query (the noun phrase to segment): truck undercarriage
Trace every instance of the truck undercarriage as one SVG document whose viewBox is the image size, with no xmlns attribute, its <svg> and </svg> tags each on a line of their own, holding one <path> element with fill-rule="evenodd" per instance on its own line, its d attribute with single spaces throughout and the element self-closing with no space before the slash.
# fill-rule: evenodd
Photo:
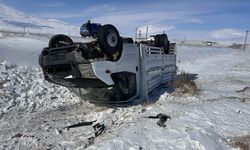
<svg viewBox="0 0 250 150">
<path fill-rule="evenodd" d="M 90 36 L 96 40 L 86 43 L 74 43 L 71 38 L 65 35 L 56 35 L 52 37 L 49 43 L 49 46 L 43 49 L 39 58 L 39 63 L 43 70 L 45 80 L 68 88 L 79 96 L 93 102 L 122 102 L 141 97 L 142 91 L 142 81 L 143 75 L 142 70 L 147 68 L 150 70 L 143 70 L 150 73 L 151 69 L 148 64 L 143 64 L 148 66 L 142 66 L 143 59 L 143 57 L 152 56 L 157 57 L 158 60 L 151 62 L 153 64 L 157 62 L 154 67 L 156 67 L 155 71 L 159 70 L 158 75 L 164 70 L 163 57 L 167 56 L 171 56 L 170 63 L 174 65 L 174 69 L 170 70 L 173 75 L 176 70 L 174 49 L 169 46 L 171 45 L 169 42 L 166 34 L 158 35 L 154 36 L 154 41 L 143 41 L 135 44 L 131 38 L 121 38 L 116 28 L 112 25 L 106 25 L 102 26 L 99 24 L 92 24 L 88 22 L 81 27 L 81 36 Z M 147 47 L 142 48 L 143 44 Z M 156 76 L 153 78 L 157 78 L 157 74 Z"/>
</svg>

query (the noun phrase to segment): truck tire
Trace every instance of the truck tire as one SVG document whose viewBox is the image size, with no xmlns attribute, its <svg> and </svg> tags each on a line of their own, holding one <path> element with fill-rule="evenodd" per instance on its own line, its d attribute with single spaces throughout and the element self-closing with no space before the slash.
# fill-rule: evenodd
<svg viewBox="0 0 250 150">
<path fill-rule="evenodd" d="M 55 48 L 60 47 L 72 45 L 73 43 L 72 39 L 68 36 L 67 35 L 59 34 L 57 35 L 55 35 L 50 39 L 48 47 L 49 46 L 51 48 Z"/>
<path fill-rule="evenodd" d="M 161 47 L 162 46 L 161 43 L 160 39 L 161 35 L 157 34 L 156 36 L 155 34 L 154 41 L 154 45 L 157 47 Z"/>
<path fill-rule="evenodd" d="M 125 43 L 134 43 L 133 39 L 131 38 L 122 38 L 124 44 Z"/>
<path fill-rule="evenodd" d="M 167 43 L 164 44 L 163 49 L 164 47 L 164 52 L 165 54 L 169 54 L 170 52 L 170 42 L 168 40 Z"/>
<path fill-rule="evenodd" d="M 167 35 L 166 34 L 162 34 L 161 36 L 160 34 L 160 42 L 162 47 L 163 45 L 164 52 L 165 54 L 169 54 L 169 44 L 170 46 Z"/>
<path fill-rule="evenodd" d="M 106 54 L 111 55 L 119 51 L 120 46 L 122 41 L 117 30 L 113 25 L 109 24 L 102 26 L 99 30 L 97 34 L 97 41 L 99 46 Z"/>
</svg>

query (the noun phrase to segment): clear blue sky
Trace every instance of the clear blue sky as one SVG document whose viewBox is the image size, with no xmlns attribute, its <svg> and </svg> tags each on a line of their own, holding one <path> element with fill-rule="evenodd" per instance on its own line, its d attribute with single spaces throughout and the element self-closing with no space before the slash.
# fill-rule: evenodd
<svg viewBox="0 0 250 150">
<path fill-rule="evenodd" d="M 117 26 L 119 30 L 125 34 L 127 33 L 132 34 L 137 26 L 142 30 L 144 30 L 145 26 L 149 26 L 152 32 L 158 32 L 165 31 L 171 34 L 183 36 L 183 32 L 187 37 L 189 33 L 199 38 L 203 34 L 214 34 L 215 37 L 220 38 L 215 34 L 222 32 L 236 32 L 232 35 L 238 35 L 237 31 L 242 32 L 250 29 L 250 0 L 130 0 L 123 1 L 119 0 L 109 0 L 105 1 L 97 0 L 44 0 L 41 1 L 35 0 L 0 0 L 0 2 L 16 9 L 32 15 L 47 19 L 48 18 L 58 19 L 79 26 L 88 19 L 90 19 L 96 22 L 107 23 L 111 23 Z"/>
</svg>

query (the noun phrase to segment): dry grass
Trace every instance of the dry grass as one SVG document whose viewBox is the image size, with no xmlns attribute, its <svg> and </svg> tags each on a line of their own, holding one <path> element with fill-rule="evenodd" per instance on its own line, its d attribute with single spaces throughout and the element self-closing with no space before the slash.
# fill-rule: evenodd
<svg viewBox="0 0 250 150">
<path fill-rule="evenodd" d="M 230 46 L 228 47 L 230 48 L 239 49 L 243 49 L 244 45 L 242 44 L 234 43 Z"/>
<path fill-rule="evenodd" d="M 2 87 L 5 82 L 1 80 L 0 81 L 0 88 L 2 88 Z"/>
<path fill-rule="evenodd" d="M 234 137 L 231 139 L 231 143 L 228 143 L 234 147 L 239 148 L 241 149 L 239 150 L 249 150 L 250 148 L 250 135 L 246 135 L 242 136 L 238 136 Z"/>
<path fill-rule="evenodd" d="M 0 88 L 2 88 L 5 83 L 9 81 L 5 81 L 0 79 Z"/>
<path fill-rule="evenodd" d="M 245 87 L 242 89 L 235 92 L 241 93 L 250 92 L 250 87 Z"/>
<path fill-rule="evenodd" d="M 192 96 L 196 94 L 198 90 L 197 86 L 193 78 L 192 78 L 191 74 L 188 73 L 184 71 L 181 71 L 181 73 L 176 80 L 175 80 L 170 83 L 171 85 L 175 90 L 172 95 L 177 96 L 184 95 L 182 94 L 186 95 L 184 94 L 192 95 Z"/>
</svg>

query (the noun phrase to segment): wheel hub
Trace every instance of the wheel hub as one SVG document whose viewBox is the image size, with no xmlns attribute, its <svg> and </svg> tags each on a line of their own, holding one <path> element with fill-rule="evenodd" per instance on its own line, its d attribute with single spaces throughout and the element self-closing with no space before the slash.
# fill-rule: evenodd
<svg viewBox="0 0 250 150">
<path fill-rule="evenodd" d="M 118 42 L 118 38 L 115 33 L 114 31 L 109 31 L 107 36 L 107 40 L 108 44 L 112 47 L 115 47 L 116 46 Z"/>
</svg>

